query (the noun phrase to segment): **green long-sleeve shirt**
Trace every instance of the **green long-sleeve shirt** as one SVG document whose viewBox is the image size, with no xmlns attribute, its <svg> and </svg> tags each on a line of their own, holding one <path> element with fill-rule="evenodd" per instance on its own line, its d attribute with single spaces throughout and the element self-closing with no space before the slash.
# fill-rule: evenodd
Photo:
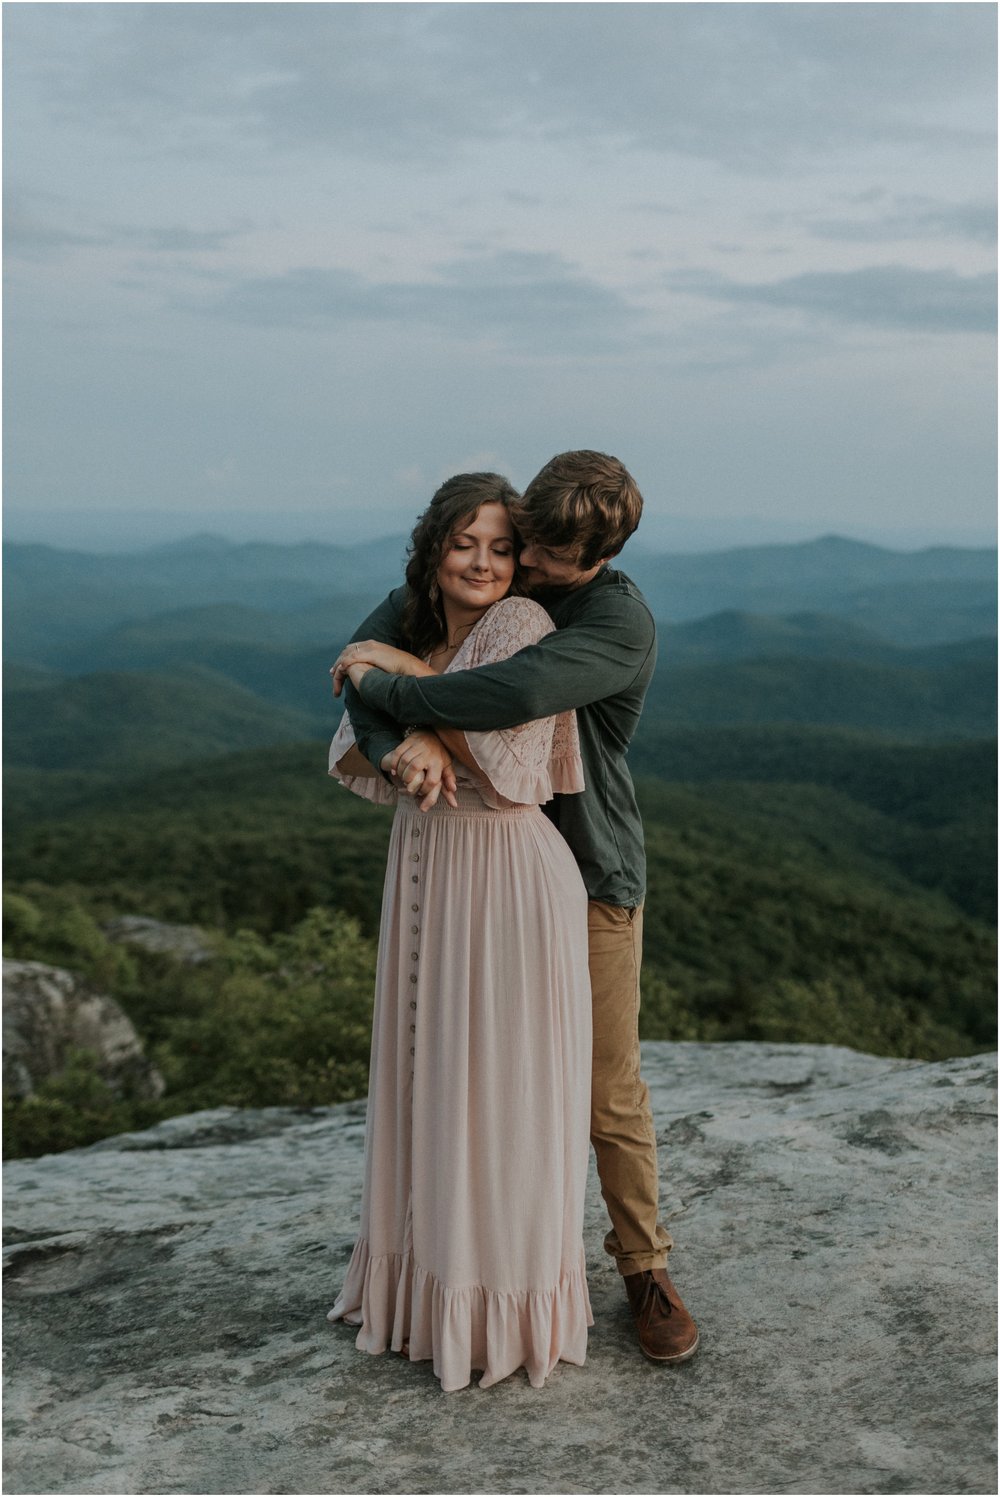
<svg viewBox="0 0 1000 1497">
<path fill-rule="evenodd" d="M 374 765 L 401 741 L 400 725 L 449 726 L 465 731 L 491 731 L 576 708 L 586 786 L 582 794 L 558 796 L 544 808 L 574 852 L 590 897 L 625 907 L 641 903 L 645 890 L 645 859 L 641 822 L 626 761 L 627 748 L 637 726 L 656 658 L 655 624 L 642 594 L 626 575 L 607 566 L 590 582 L 576 589 L 549 590 L 534 595 L 556 623 L 556 632 L 499 663 L 423 679 L 372 670 L 365 674 L 358 692 L 348 688 L 347 703 L 359 748 Z M 406 590 L 401 586 L 372 613 L 353 637 L 402 645 L 401 616 Z"/>
</svg>

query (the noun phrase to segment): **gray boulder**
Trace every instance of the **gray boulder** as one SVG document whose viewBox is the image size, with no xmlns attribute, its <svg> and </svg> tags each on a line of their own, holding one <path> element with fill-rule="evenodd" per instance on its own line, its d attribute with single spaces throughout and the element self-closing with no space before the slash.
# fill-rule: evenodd
<svg viewBox="0 0 1000 1497">
<path fill-rule="evenodd" d="M 539 1391 L 520 1372 L 494 1388 L 443 1395 L 428 1365 L 358 1353 L 352 1328 L 325 1322 L 357 1232 L 365 1118 L 363 1102 L 309 1111 L 215 1109 L 69 1153 L 7 1165 L 7 1490 L 20 1493 L 982 1493 L 994 1491 L 994 1060 L 984 1056 L 923 1065 L 821 1046 L 648 1044 L 643 1052 L 661 1147 L 663 1212 L 676 1240 L 670 1268 L 702 1331 L 701 1351 L 677 1369 L 650 1365 L 638 1354 L 619 1278 L 600 1247 L 606 1218 L 592 1174 L 585 1229 L 594 1323 L 585 1367 L 560 1367 Z"/>
<path fill-rule="evenodd" d="M 128 1089 L 143 1097 L 156 1098 L 164 1092 L 164 1080 L 146 1058 L 136 1030 L 117 1002 L 99 993 L 69 971 L 38 962 L 3 959 L 3 1058 L 5 1087 L 19 1098 L 32 1094 L 41 1081 L 64 1071 L 71 1050 L 88 1050 L 96 1055 L 99 1074 L 116 1091 Z"/>
<path fill-rule="evenodd" d="M 202 930 L 196 926 L 168 923 L 141 916 L 120 916 L 104 923 L 101 929 L 111 941 L 154 953 L 165 953 L 187 964 L 196 965 L 210 960 L 213 954 Z"/>
</svg>

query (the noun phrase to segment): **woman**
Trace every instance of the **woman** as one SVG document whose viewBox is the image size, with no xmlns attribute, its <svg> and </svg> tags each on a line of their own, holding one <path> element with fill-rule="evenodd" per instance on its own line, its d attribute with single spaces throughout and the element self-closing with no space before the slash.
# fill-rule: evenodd
<svg viewBox="0 0 1000 1497">
<path fill-rule="evenodd" d="M 591 1031 L 585 890 L 574 858 L 539 806 L 554 794 L 582 791 L 582 771 L 573 713 L 501 732 L 448 736 L 456 757 L 457 793 L 427 812 L 360 760 L 346 714 L 331 747 L 331 774 L 367 799 L 397 802 L 384 891 L 379 948 L 360 1232 L 342 1290 L 328 1318 L 360 1324 L 357 1347 L 376 1354 L 391 1348 L 416 1360 L 430 1359 L 445 1392 L 465 1387 L 475 1367 L 485 1388 L 523 1366 L 538 1387 L 560 1359 L 582 1364 L 591 1320 L 581 1231 L 588 1156 Z M 512 593 L 518 545 L 508 509 L 518 496 L 495 474 L 451 478 L 438 490 L 412 536 L 406 625 L 415 653 L 386 650 L 379 665 L 422 675 L 501 660 L 552 631 L 553 625 L 539 605 Z"/>
</svg>

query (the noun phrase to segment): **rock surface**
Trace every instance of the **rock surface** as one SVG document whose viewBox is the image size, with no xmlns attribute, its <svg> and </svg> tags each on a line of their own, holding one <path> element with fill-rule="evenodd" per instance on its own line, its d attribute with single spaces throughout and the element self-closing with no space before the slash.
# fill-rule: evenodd
<svg viewBox="0 0 1000 1497">
<path fill-rule="evenodd" d="M 214 1111 L 177 1119 L 79 1151 L 7 1165 L 7 1491 L 21 1493 L 992 1493 L 994 1066 L 991 1056 L 929 1064 L 878 1059 L 827 1046 L 648 1044 L 644 1053 L 661 1147 L 664 1214 L 677 1241 L 670 1268 L 703 1333 L 700 1354 L 674 1370 L 647 1363 L 637 1351 L 617 1274 L 601 1248 L 605 1216 L 592 1173 L 586 1229 L 594 1324 L 585 1368 L 560 1367 L 539 1391 L 520 1372 L 495 1388 L 443 1395 L 428 1365 L 356 1352 L 352 1329 L 325 1321 L 355 1237 L 362 1165 L 364 1103 L 315 1110 Z"/>
<path fill-rule="evenodd" d="M 213 953 L 206 941 L 204 933 L 199 927 L 161 922 L 149 917 L 135 916 L 120 916 L 104 923 L 102 929 L 105 935 L 114 942 L 155 953 L 165 953 L 187 964 L 195 965 L 211 960 Z"/>
<path fill-rule="evenodd" d="M 3 1047 L 4 1085 L 20 1098 L 31 1094 L 43 1079 L 64 1071 L 71 1050 L 93 1051 L 101 1076 L 114 1089 L 133 1089 L 138 1096 L 158 1098 L 164 1091 L 164 1080 L 146 1058 L 137 1031 L 116 1001 L 95 991 L 69 971 L 38 962 L 3 959 Z"/>
</svg>

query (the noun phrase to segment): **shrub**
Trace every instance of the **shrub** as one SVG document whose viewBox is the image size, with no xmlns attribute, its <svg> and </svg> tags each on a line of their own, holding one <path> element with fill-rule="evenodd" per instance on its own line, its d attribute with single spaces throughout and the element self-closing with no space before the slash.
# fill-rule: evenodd
<svg viewBox="0 0 1000 1497">
<path fill-rule="evenodd" d="M 79 1051 L 61 1074 L 42 1083 L 31 1097 L 4 1099 L 5 1157 L 16 1157 L 84 1145 L 114 1133 L 146 1127 L 167 1116 L 210 1107 L 319 1106 L 363 1096 L 367 1088 L 376 945 L 361 935 L 356 921 L 341 913 L 314 908 L 297 928 L 268 942 L 250 930 L 215 938 L 216 960 L 192 968 L 162 954 L 131 953 L 122 970 L 128 979 L 112 993 L 128 1012 L 167 1084 L 167 1094 L 157 1102 L 115 1094 L 97 1074 L 94 1057 Z M 88 965 L 88 951 L 104 959 L 106 941 L 85 911 L 64 923 L 58 943 L 50 930 L 44 944 L 44 960 L 65 949 L 75 970 Z M 20 898 L 13 912 L 21 934 L 33 929 L 32 900 Z"/>
<path fill-rule="evenodd" d="M 129 950 L 109 940 L 76 890 L 32 883 L 22 891 L 3 890 L 4 955 L 69 968 L 105 991 L 119 989 L 135 981 L 137 974 L 135 958 Z"/>
<path fill-rule="evenodd" d="M 254 932 L 242 932 L 222 945 L 218 971 L 199 973 L 199 981 L 213 987 L 212 998 L 199 1013 L 188 1012 L 166 1022 L 164 1039 L 152 1056 L 164 1075 L 171 1095 L 187 1109 L 208 1106 L 324 1105 L 361 1096 L 366 1091 L 375 971 L 375 944 L 361 936 L 355 921 L 341 913 L 315 909 L 292 932 L 266 943 Z"/>
<path fill-rule="evenodd" d="M 3 1097 L 4 1157 L 10 1158 L 43 1154 L 87 1145 L 112 1134 L 148 1127 L 164 1115 L 163 1104 L 116 1093 L 98 1073 L 96 1055 L 88 1051 L 78 1050 L 71 1053 L 63 1072 L 42 1082 L 33 1094 L 25 1098 Z"/>
</svg>

